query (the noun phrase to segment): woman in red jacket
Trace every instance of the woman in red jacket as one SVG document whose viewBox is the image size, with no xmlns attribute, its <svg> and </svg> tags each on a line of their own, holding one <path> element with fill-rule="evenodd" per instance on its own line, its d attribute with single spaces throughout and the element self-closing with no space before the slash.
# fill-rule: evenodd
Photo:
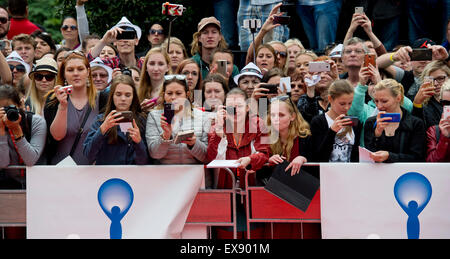
<svg viewBox="0 0 450 259">
<path fill-rule="evenodd" d="M 445 114 L 446 106 L 450 106 L 450 81 L 447 81 L 442 87 L 441 92 L 440 103 L 442 103 L 444 107 L 444 111 L 441 118 L 439 124 L 429 127 L 427 131 L 427 155 L 426 162 L 450 162 L 450 147 L 449 149 L 450 141 L 450 114 Z"/>
<path fill-rule="evenodd" d="M 239 164 L 238 168 L 232 170 L 236 178 L 239 182 L 239 187 L 245 189 L 245 175 L 248 170 L 258 171 L 268 161 L 269 155 L 269 147 L 268 136 L 261 120 L 256 116 L 250 116 L 248 112 L 249 108 L 246 102 L 247 97 L 245 92 L 238 88 L 233 88 L 227 95 L 225 101 L 225 106 L 219 106 L 215 123 L 211 128 L 208 138 L 207 162 L 217 159 L 237 160 Z M 245 208 L 241 201 L 240 196 L 237 199 L 237 214 L 238 238 L 246 237 Z M 232 179 L 229 174 L 221 170 L 218 175 L 217 184 L 217 188 L 221 189 L 233 187 Z M 232 238 L 232 232 L 220 227 L 217 231 L 217 238 Z M 258 227 L 258 224 L 252 224 L 256 227 L 252 231 L 251 236 L 255 238 L 261 238 L 264 231 L 264 227 Z M 249 178 L 249 185 L 255 185 L 255 174 L 251 174 Z"/>
</svg>

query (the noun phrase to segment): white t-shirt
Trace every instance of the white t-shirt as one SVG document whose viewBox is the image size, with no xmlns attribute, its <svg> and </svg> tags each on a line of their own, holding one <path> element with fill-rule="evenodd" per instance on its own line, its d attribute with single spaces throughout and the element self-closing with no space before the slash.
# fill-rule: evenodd
<svg viewBox="0 0 450 259">
<path fill-rule="evenodd" d="M 350 162 L 351 156 L 352 148 L 355 143 L 355 135 L 353 129 L 344 136 L 340 137 L 336 136 L 335 141 L 333 145 L 333 150 L 330 157 L 329 162 Z M 329 128 L 334 122 L 334 120 L 325 113 L 325 115 Z M 345 129 L 343 128 L 337 133 L 339 133 Z"/>
</svg>

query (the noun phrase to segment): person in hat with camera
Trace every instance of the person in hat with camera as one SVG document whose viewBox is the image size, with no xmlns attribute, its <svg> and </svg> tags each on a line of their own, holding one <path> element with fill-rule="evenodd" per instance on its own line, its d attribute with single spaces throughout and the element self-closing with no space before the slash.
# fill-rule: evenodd
<svg viewBox="0 0 450 259">
<path fill-rule="evenodd" d="M 87 55 L 89 61 L 92 61 L 99 56 L 103 48 L 112 42 L 118 51 L 118 55 L 114 57 L 101 59 L 102 61 L 113 69 L 118 68 L 122 69 L 128 67 L 136 66 L 142 69 L 143 58 L 139 58 L 136 56 L 135 49 L 138 44 L 142 34 L 141 28 L 133 24 L 125 17 L 123 17 L 118 23 L 105 33 L 103 37 Z"/>
</svg>

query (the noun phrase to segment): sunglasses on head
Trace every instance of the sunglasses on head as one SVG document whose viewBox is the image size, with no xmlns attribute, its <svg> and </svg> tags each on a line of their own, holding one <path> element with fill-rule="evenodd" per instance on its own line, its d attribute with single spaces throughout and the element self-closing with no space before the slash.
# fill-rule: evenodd
<svg viewBox="0 0 450 259">
<path fill-rule="evenodd" d="M 46 81 L 51 81 L 55 79 L 55 75 L 53 74 L 41 74 L 37 73 L 34 75 L 34 79 L 37 81 L 42 81 L 45 77 Z"/>
<path fill-rule="evenodd" d="M 162 35 L 164 31 L 162 30 L 157 30 L 151 29 L 150 32 L 150 34 L 154 35 L 154 34 L 158 33 L 156 34 Z"/>
<path fill-rule="evenodd" d="M 73 25 L 69 26 L 70 25 L 64 25 L 60 28 L 64 31 L 65 31 L 69 29 L 70 28 L 72 30 L 77 30 L 77 26 Z"/>
<path fill-rule="evenodd" d="M 164 78 L 165 81 L 169 81 L 174 79 L 174 78 L 181 81 L 186 81 L 186 75 L 178 74 L 174 74 L 172 75 L 165 75 Z"/>
<path fill-rule="evenodd" d="M 5 24 L 8 22 L 8 18 L 6 17 L 0 17 L 0 23 Z"/>
<path fill-rule="evenodd" d="M 72 51 L 68 51 L 64 54 L 64 58 L 67 58 L 69 55 L 74 54 L 85 57 L 84 53 L 80 51 L 76 50 L 70 50 Z"/>
<path fill-rule="evenodd" d="M 10 64 L 9 63 L 9 67 L 12 72 L 15 68 L 18 72 L 26 72 L 26 69 L 24 65 L 20 64 L 15 66 Z"/>
</svg>

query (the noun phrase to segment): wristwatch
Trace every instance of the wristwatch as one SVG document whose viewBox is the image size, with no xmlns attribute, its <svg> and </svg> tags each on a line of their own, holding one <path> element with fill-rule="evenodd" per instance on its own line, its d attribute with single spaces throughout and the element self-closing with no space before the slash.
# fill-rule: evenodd
<svg viewBox="0 0 450 259">
<path fill-rule="evenodd" d="M 23 134 L 17 137 L 15 135 L 15 141 L 17 141 L 21 140 L 24 136 Z"/>
</svg>

